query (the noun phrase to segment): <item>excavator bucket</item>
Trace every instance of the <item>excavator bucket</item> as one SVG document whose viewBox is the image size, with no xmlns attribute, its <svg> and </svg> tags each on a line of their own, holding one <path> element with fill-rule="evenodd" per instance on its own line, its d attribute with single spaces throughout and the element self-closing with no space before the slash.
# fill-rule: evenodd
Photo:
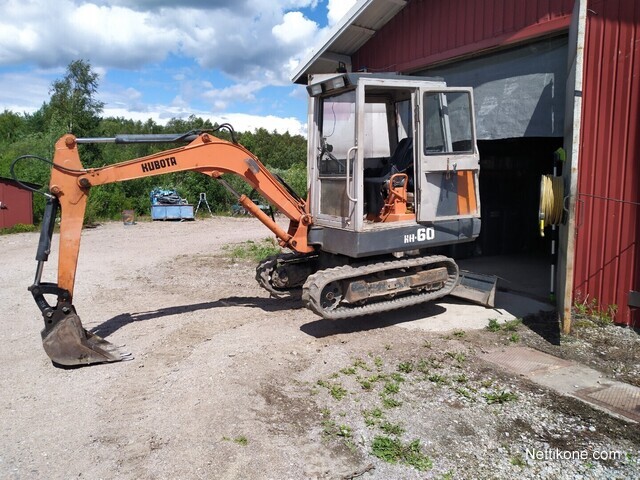
<svg viewBox="0 0 640 480">
<path fill-rule="evenodd" d="M 495 305 L 495 295 L 498 277 L 494 276 L 475 273 L 467 271 L 461 270 L 458 284 L 450 294 L 451 295 L 492 309 Z"/>
<path fill-rule="evenodd" d="M 76 366 L 119 361 L 130 359 L 130 354 L 123 353 L 114 345 L 100 337 L 89 332 L 83 328 L 80 318 L 74 312 L 62 318 L 52 329 L 44 329 L 41 334 L 45 352 L 55 364 L 63 366 Z"/>
</svg>

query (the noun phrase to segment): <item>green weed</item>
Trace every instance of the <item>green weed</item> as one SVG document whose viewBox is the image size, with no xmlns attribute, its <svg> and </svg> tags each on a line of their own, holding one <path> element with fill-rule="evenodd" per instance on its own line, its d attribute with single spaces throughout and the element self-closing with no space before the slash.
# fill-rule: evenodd
<svg viewBox="0 0 640 480">
<path fill-rule="evenodd" d="M 348 392 L 341 384 L 337 383 L 330 383 L 322 380 L 318 380 L 317 385 L 325 388 L 329 390 L 330 395 L 337 400 L 340 400 L 346 396 Z"/>
<path fill-rule="evenodd" d="M 281 249 L 277 244 L 274 238 L 266 238 L 258 242 L 252 241 L 250 240 L 239 244 L 223 246 L 223 249 L 232 261 L 243 260 L 250 260 L 256 263 L 270 256 L 280 253 Z"/>
<path fill-rule="evenodd" d="M 11 227 L 5 228 L 0 229 L 0 235 L 16 234 L 17 233 L 34 232 L 40 230 L 40 227 L 33 225 L 17 223 Z"/>
<path fill-rule="evenodd" d="M 496 332 L 500 331 L 501 328 L 499 323 L 497 319 L 491 318 L 493 319 L 489 319 L 489 322 L 486 328 L 488 330 L 492 332 Z"/>
<path fill-rule="evenodd" d="M 421 444 L 419 439 L 413 441 L 406 445 L 399 439 L 386 436 L 376 436 L 373 441 L 371 448 L 371 453 L 382 460 L 392 464 L 399 463 L 409 465 L 420 471 L 425 471 L 433 467 L 432 461 L 421 451 Z"/>
<path fill-rule="evenodd" d="M 400 388 L 399 384 L 392 382 L 386 382 L 384 386 L 384 393 L 388 395 L 392 394 L 396 394 L 400 392 Z"/>
<path fill-rule="evenodd" d="M 499 392 L 497 390 L 492 393 L 488 393 L 483 395 L 486 400 L 488 404 L 503 404 L 512 401 L 516 401 L 519 397 L 514 393 L 503 390 Z"/>
<path fill-rule="evenodd" d="M 381 397 L 382 401 L 384 407 L 388 409 L 400 407 L 402 404 L 402 402 L 392 397 L 387 396 L 381 393 Z"/>
<path fill-rule="evenodd" d="M 443 385 L 448 383 L 446 377 L 438 374 L 433 374 L 428 377 L 428 380 L 439 385 Z"/>
<path fill-rule="evenodd" d="M 408 374 L 412 372 L 414 370 L 414 366 L 413 362 L 409 361 L 405 362 L 403 362 L 398 365 L 397 370 L 400 372 Z"/>
<path fill-rule="evenodd" d="M 399 424 L 393 424 L 387 421 L 380 424 L 379 427 L 386 434 L 399 436 L 403 434 L 406 430 Z"/>
<path fill-rule="evenodd" d="M 510 458 L 510 463 L 515 466 L 522 467 L 520 468 L 527 466 L 526 462 L 523 457 L 522 454 L 517 454 Z"/>
</svg>

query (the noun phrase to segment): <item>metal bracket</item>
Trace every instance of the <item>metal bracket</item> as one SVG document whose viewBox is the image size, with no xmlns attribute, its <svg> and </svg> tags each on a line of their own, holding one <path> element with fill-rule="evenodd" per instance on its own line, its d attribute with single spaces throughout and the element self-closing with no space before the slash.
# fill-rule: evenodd
<svg viewBox="0 0 640 480">
<path fill-rule="evenodd" d="M 629 290 L 628 301 L 628 305 L 629 307 L 633 307 L 640 308 L 640 292 L 631 290 L 630 292 Z"/>
</svg>

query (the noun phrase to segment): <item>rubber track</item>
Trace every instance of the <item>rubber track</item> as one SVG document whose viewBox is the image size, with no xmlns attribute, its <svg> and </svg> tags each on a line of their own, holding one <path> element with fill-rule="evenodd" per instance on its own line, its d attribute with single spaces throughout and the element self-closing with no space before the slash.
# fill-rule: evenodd
<svg viewBox="0 0 640 480">
<path fill-rule="evenodd" d="M 332 320 L 385 312 L 438 299 L 450 293 L 458 283 L 458 268 L 456 263 L 450 258 L 443 256 L 428 256 L 355 266 L 348 265 L 322 270 L 308 277 L 302 289 L 302 299 L 305 306 L 324 318 Z M 328 284 L 335 281 L 365 277 L 382 271 L 416 267 L 428 265 L 439 266 L 438 263 L 448 267 L 449 277 L 443 288 L 435 291 L 424 292 L 417 294 L 405 293 L 401 296 L 387 300 L 375 300 L 369 304 L 353 306 L 342 306 L 329 310 L 323 309 L 321 303 L 321 294 L 324 287 Z"/>
<path fill-rule="evenodd" d="M 274 287 L 271 282 L 271 277 L 272 273 L 277 267 L 279 263 L 285 263 L 293 261 L 297 261 L 301 258 L 299 254 L 291 253 L 284 253 L 271 256 L 260 262 L 256 268 L 256 275 L 255 277 L 260 286 L 266 290 L 275 298 L 286 298 L 299 299 L 301 296 L 301 287 L 294 287 L 290 289 L 283 289 Z"/>
</svg>

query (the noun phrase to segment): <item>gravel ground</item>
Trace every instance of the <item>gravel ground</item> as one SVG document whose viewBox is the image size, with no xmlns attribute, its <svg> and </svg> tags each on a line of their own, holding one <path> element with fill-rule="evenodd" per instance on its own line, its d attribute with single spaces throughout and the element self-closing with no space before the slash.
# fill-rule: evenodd
<svg viewBox="0 0 640 480">
<path fill-rule="evenodd" d="M 582 327 L 571 337 L 560 337 L 552 317 L 536 317 L 498 332 L 457 330 L 444 334 L 417 331 L 396 327 L 402 312 L 335 322 L 324 321 L 294 302 L 271 299 L 254 281 L 254 264 L 229 260 L 223 247 L 232 243 L 265 238 L 269 233 L 254 219 L 219 218 L 179 223 L 142 223 L 127 227 L 115 222 L 84 232 L 74 303 L 86 327 L 134 353 L 133 361 L 71 370 L 54 369 L 42 350 L 39 335 L 42 320 L 26 288 L 33 280 L 37 234 L 20 234 L 0 237 L 0 301 L 10 313 L 0 336 L 0 424 L 0 479 L 116 479 L 245 479 L 358 478 L 369 479 L 456 478 L 639 478 L 640 436 L 638 427 L 608 416 L 573 399 L 563 397 L 497 369 L 475 356 L 497 345 L 526 344 L 566 358 L 573 358 L 627 382 L 638 384 L 638 334 L 616 327 Z M 51 280 L 56 258 L 51 258 L 46 280 Z M 403 312 L 412 318 L 420 317 L 418 308 Z"/>
</svg>

